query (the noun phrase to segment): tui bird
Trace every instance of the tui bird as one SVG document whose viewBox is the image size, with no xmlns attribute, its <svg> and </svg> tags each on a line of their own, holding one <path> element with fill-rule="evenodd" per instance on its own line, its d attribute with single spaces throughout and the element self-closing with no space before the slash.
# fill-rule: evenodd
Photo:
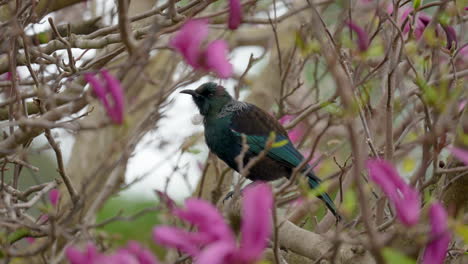
<svg viewBox="0 0 468 264">
<path fill-rule="evenodd" d="M 251 168 L 247 178 L 253 181 L 271 181 L 284 177 L 289 178 L 294 168 L 299 165 L 304 158 L 291 142 L 286 131 L 277 120 L 266 112 L 254 105 L 236 100 L 229 95 L 225 88 L 213 82 L 208 82 L 193 90 L 184 90 L 180 93 L 189 94 L 204 118 L 205 140 L 210 150 L 214 153 L 230 167 L 239 172 L 238 164 L 235 158 L 240 154 L 242 146 L 242 135 L 246 135 L 246 140 L 249 148 L 244 157 L 243 164 L 247 164 L 250 159 L 258 155 L 263 150 L 272 130 L 276 135 L 275 141 L 288 140 L 286 144 L 275 148 L 271 148 L 265 157 L 258 162 Z M 332 200 L 327 193 L 318 196 L 335 216 L 339 221 L 340 217 Z M 321 180 L 311 172 L 307 172 L 308 184 L 312 189 L 317 188 Z M 308 164 L 303 171 L 310 171 Z"/>
</svg>

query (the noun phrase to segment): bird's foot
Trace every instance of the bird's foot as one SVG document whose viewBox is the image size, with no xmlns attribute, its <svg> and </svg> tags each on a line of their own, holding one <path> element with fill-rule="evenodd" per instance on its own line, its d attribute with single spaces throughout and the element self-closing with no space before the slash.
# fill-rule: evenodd
<svg viewBox="0 0 468 264">
<path fill-rule="evenodd" d="M 232 198 L 234 194 L 234 191 L 229 191 L 223 199 L 223 204 L 228 200 Z"/>
</svg>

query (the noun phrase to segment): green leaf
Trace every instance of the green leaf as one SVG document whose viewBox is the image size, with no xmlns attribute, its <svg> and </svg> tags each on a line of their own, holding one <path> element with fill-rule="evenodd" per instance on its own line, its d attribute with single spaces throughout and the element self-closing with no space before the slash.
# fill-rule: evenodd
<svg viewBox="0 0 468 264">
<path fill-rule="evenodd" d="M 403 171 L 407 173 L 411 172 L 415 169 L 416 165 L 416 163 L 415 159 L 411 157 L 408 157 L 404 159 L 402 163 L 402 167 Z"/>
<path fill-rule="evenodd" d="M 286 139 L 273 143 L 271 147 L 274 148 L 278 148 L 283 146 L 287 144 L 288 144 L 289 141 Z"/>
<path fill-rule="evenodd" d="M 413 7 L 414 9 L 418 9 L 420 6 L 422 1 L 420 0 L 414 0 L 413 3 Z"/>
<path fill-rule="evenodd" d="M 365 57 L 369 59 L 377 57 L 384 55 L 384 49 L 383 45 L 379 44 L 373 44 L 375 45 L 371 45 L 367 51 L 365 53 Z"/>
<path fill-rule="evenodd" d="M 357 204 L 357 200 L 355 191 L 353 189 L 349 189 L 344 195 L 343 205 L 342 207 L 344 211 L 348 214 L 352 214 L 353 213 L 355 209 Z"/>
<path fill-rule="evenodd" d="M 330 104 L 325 107 L 324 106 L 324 110 L 328 112 L 329 114 L 339 116 L 343 115 L 343 111 L 342 108 L 341 108 L 335 104 Z"/>
<path fill-rule="evenodd" d="M 40 44 L 44 44 L 48 42 L 49 42 L 49 37 L 47 33 L 46 32 L 42 32 L 38 34 L 37 35 L 37 39 L 38 39 Z"/>
<path fill-rule="evenodd" d="M 414 259 L 410 258 L 402 253 L 391 248 L 387 248 L 389 247 L 385 248 L 384 248 L 382 252 L 383 256 L 387 263 L 409 264 L 416 264 L 416 262 Z"/>
<path fill-rule="evenodd" d="M 461 237 L 464 240 L 465 244 L 468 244 L 468 226 L 461 223 L 457 223 L 455 226 L 455 233 Z"/>
<path fill-rule="evenodd" d="M 191 148 L 187 150 L 188 153 L 195 154 L 195 155 L 200 153 L 202 151 L 196 148 Z"/>
<path fill-rule="evenodd" d="M 10 244 L 12 244 L 21 239 L 25 237 L 30 236 L 30 230 L 27 228 L 19 228 L 19 229 L 8 235 L 7 239 Z"/>
<path fill-rule="evenodd" d="M 446 26 L 450 25 L 450 21 L 451 19 L 450 15 L 446 12 L 441 12 L 438 17 L 439 22 L 444 26 Z"/>
</svg>

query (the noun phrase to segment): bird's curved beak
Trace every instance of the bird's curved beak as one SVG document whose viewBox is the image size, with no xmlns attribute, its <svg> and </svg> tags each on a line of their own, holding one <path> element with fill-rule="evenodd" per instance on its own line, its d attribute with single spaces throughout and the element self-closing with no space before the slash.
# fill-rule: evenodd
<svg viewBox="0 0 468 264">
<path fill-rule="evenodd" d="M 185 89 L 187 90 L 182 90 L 180 93 L 188 94 L 194 96 L 198 96 L 198 93 L 195 92 L 195 90 Z"/>
</svg>

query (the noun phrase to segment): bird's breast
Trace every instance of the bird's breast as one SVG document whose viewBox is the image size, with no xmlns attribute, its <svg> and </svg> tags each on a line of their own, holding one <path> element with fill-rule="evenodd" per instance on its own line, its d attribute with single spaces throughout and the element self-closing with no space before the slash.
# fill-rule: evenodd
<svg viewBox="0 0 468 264">
<path fill-rule="evenodd" d="M 205 138 L 207 145 L 211 151 L 215 154 L 222 160 L 228 164 L 231 168 L 236 169 L 237 165 L 236 164 L 235 159 L 239 154 L 241 149 L 240 138 L 233 133 L 228 127 L 220 126 L 213 126 L 205 125 Z"/>
</svg>

